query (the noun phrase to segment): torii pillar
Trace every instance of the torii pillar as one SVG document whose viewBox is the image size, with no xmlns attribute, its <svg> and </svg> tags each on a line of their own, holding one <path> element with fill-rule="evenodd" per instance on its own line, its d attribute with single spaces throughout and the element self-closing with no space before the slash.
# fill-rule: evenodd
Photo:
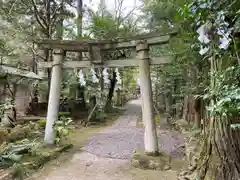
<svg viewBox="0 0 240 180">
<path fill-rule="evenodd" d="M 53 127 L 54 121 L 58 119 L 58 114 L 60 99 L 61 77 L 62 65 L 62 64 L 64 57 L 65 52 L 63 50 L 59 49 L 54 49 L 53 52 L 53 62 L 52 66 L 51 83 L 49 95 L 48 107 L 47 114 L 47 118 L 45 130 L 45 135 L 44 140 L 45 144 L 49 145 L 53 145 L 54 143 L 54 136 Z"/>
<path fill-rule="evenodd" d="M 136 45 L 137 58 L 139 59 L 139 69 L 140 83 L 140 87 L 142 102 L 142 116 L 144 124 L 145 129 L 144 136 L 145 152 L 147 155 L 151 155 L 154 156 L 159 154 L 157 135 L 156 130 L 156 126 L 153 114 L 153 106 L 152 87 L 150 74 L 149 53 L 149 47 L 146 40 L 142 40 L 144 41 L 139 41 Z"/>
</svg>

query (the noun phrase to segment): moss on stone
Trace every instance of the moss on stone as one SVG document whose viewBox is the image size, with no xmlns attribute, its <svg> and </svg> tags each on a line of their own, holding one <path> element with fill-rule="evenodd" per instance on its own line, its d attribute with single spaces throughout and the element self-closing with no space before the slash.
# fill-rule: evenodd
<svg viewBox="0 0 240 180">
<path fill-rule="evenodd" d="M 32 129 L 28 126 L 17 125 L 17 126 L 10 130 L 12 131 L 8 134 L 8 141 L 12 142 L 15 141 L 23 139 L 29 137 L 31 133 Z"/>
<path fill-rule="evenodd" d="M 53 148 L 46 147 L 42 147 L 37 151 L 41 153 L 38 153 L 34 156 L 27 155 L 23 157 L 22 162 L 22 164 L 25 168 L 30 169 L 37 169 L 42 166 L 49 161 L 56 158 L 59 154 L 73 147 L 72 146 L 71 144 L 67 144 L 69 145 L 64 145 L 60 147 L 51 147 Z"/>
<path fill-rule="evenodd" d="M 163 152 L 159 152 L 157 156 L 150 156 L 147 154 L 142 150 L 138 150 L 133 153 L 131 161 L 132 166 L 138 168 L 143 169 L 160 170 L 168 170 L 172 167 L 170 165 L 171 159 L 171 157 L 167 154 Z"/>
</svg>

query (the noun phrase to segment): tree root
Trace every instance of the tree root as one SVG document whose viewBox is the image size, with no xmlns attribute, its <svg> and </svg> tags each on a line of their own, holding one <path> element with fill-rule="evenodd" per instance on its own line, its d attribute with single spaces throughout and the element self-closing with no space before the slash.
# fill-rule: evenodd
<svg viewBox="0 0 240 180">
<path fill-rule="evenodd" d="M 239 141 L 240 130 L 235 130 L 231 129 L 230 124 L 231 124 L 228 120 L 224 119 L 212 119 L 210 123 L 210 127 L 208 135 L 205 139 L 202 148 L 201 152 L 197 165 L 188 168 L 188 171 L 182 172 L 179 176 L 181 180 L 184 179 L 196 180 L 194 179 L 203 180 L 207 178 L 205 177 L 210 177 L 207 175 L 211 175 L 211 179 L 220 180 L 240 180 L 240 139 Z M 197 176 L 194 175 L 197 174 Z"/>
</svg>

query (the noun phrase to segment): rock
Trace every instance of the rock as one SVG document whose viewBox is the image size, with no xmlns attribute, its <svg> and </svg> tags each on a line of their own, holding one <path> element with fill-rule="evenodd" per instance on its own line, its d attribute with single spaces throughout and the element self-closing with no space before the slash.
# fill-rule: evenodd
<svg viewBox="0 0 240 180">
<path fill-rule="evenodd" d="M 159 155 L 157 156 L 149 156 L 145 154 L 145 152 L 141 150 L 138 150 L 134 153 L 133 153 L 131 161 L 132 166 L 137 168 L 144 169 L 161 170 L 165 171 L 171 169 L 170 162 L 171 159 L 169 155 L 165 153 L 159 153 Z"/>
<path fill-rule="evenodd" d="M 16 127 L 12 129 L 10 133 L 8 135 L 8 140 L 11 141 L 19 140 L 23 139 L 27 137 L 29 137 L 29 136 L 31 133 L 31 128 L 28 126 L 17 125 Z"/>
<path fill-rule="evenodd" d="M 1 119 L 1 123 L 6 127 L 11 127 L 12 126 L 11 119 L 14 119 L 13 115 L 13 111 L 12 108 L 8 108 L 10 109 L 5 109 L 4 112 L 3 117 Z"/>
</svg>

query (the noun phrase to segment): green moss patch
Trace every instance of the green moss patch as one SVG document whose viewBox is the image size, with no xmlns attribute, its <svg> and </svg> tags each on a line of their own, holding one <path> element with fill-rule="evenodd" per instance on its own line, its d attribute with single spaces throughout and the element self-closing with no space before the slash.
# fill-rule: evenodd
<svg viewBox="0 0 240 180">
<path fill-rule="evenodd" d="M 150 156 L 146 154 L 143 150 L 138 150 L 134 152 L 132 156 L 131 163 L 133 167 L 143 169 L 160 170 L 167 170 L 171 169 L 171 157 L 167 154 L 163 152 L 161 152 L 157 155 L 159 156 Z"/>
</svg>

